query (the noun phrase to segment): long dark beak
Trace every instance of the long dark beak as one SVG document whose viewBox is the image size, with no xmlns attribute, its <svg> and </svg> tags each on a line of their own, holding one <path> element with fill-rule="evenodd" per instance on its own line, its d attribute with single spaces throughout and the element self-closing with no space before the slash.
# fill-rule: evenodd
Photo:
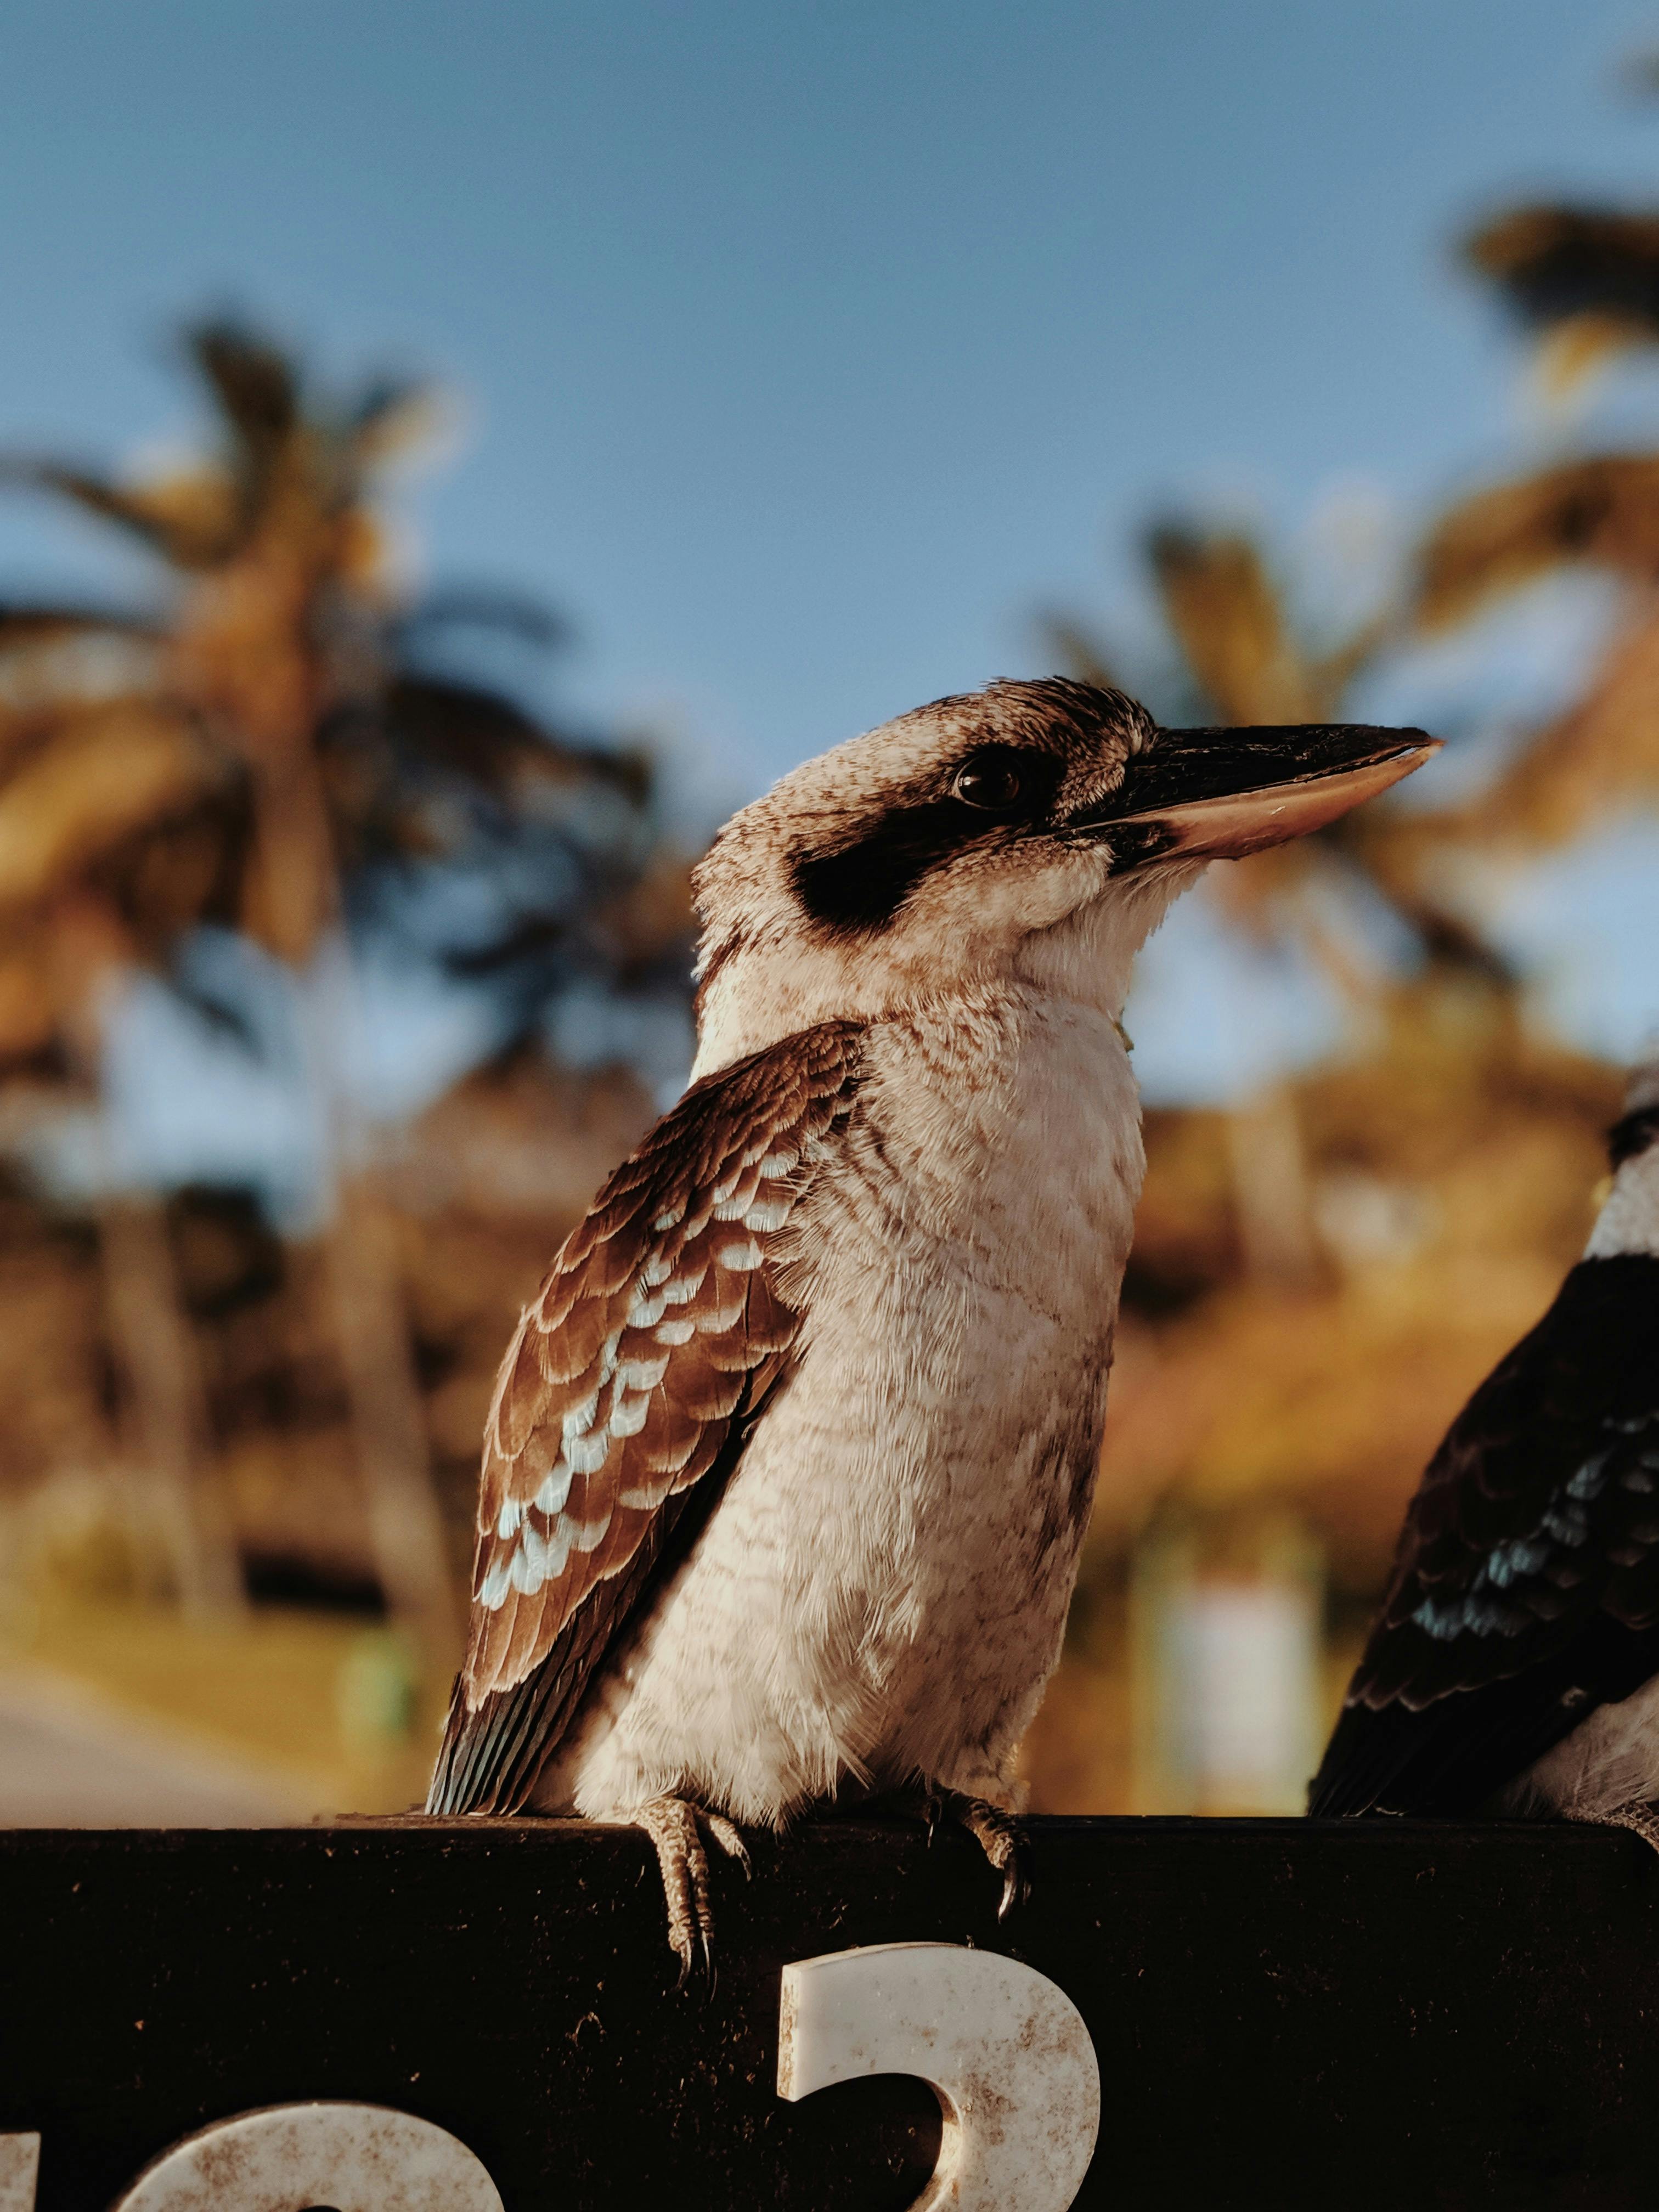
<svg viewBox="0 0 1659 2212">
<path fill-rule="evenodd" d="M 1346 725 L 1161 730 L 1148 748 L 1130 758 L 1122 784 L 1100 805 L 1073 818 L 1069 827 L 1099 836 L 1112 845 L 1115 873 L 1157 859 L 1236 857 L 1301 836 L 1328 823 L 1410 774 L 1441 747 L 1422 730 Z"/>
</svg>

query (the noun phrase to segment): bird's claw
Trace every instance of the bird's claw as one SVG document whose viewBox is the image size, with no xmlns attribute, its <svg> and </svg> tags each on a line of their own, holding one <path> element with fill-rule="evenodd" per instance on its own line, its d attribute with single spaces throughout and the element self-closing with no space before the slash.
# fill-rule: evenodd
<svg viewBox="0 0 1659 2212">
<path fill-rule="evenodd" d="M 752 1878 L 753 1869 L 751 1857 L 737 1826 L 724 1815 L 704 1810 L 699 1817 L 722 1852 L 738 1866 L 746 1881 Z"/>
<path fill-rule="evenodd" d="M 1005 1873 L 1004 1886 L 998 1909 L 999 1922 L 1006 1920 L 1016 1906 L 1024 1905 L 1028 1900 L 1030 1887 L 1029 1877 L 1024 1871 L 1022 1857 L 1018 1850 Z"/>
<path fill-rule="evenodd" d="M 930 1848 L 942 1820 L 948 1820 L 976 1840 L 993 1868 L 1004 1877 L 997 1917 L 1001 1921 L 1029 1895 L 1029 1881 L 1024 1863 L 1025 1839 L 1016 1816 L 986 1800 L 935 1784 L 923 1784 L 893 1794 L 892 1801 L 900 1811 L 923 1822 Z"/>
<path fill-rule="evenodd" d="M 923 1826 L 927 1846 L 933 1847 L 945 1808 L 945 1794 L 935 1784 L 916 1783 L 880 1793 L 874 1802 L 878 1805 L 888 1808 L 902 1818 L 915 1820 Z"/>
<path fill-rule="evenodd" d="M 939 1797 L 943 1809 L 978 1843 L 992 1867 L 1004 1876 L 998 1911 L 999 1922 L 1006 1920 L 1015 1906 L 1024 1903 L 1029 1894 L 1029 1881 L 1024 1863 L 1025 1844 L 1020 1825 L 1012 1814 L 987 1801 L 955 1791 L 945 1791 Z"/>
<path fill-rule="evenodd" d="M 650 1838 L 655 1850 L 665 1893 L 669 1943 L 679 1962 L 678 1987 L 684 1987 L 690 1976 L 695 1956 L 701 1950 L 705 1974 L 712 1989 L 714 1978 L 712 1942 L 714 1926 L 708 1863 L 699 1822 L 720 1850 L 741 1867 L 746 1880 L 753 1872 L 750 1855 L 736 1826 L 724 1816 L 699 1809 L 684 1799 L 670 1796 L 653 1801 L 635 1814 L 635 1824 Z"/>
</svg>

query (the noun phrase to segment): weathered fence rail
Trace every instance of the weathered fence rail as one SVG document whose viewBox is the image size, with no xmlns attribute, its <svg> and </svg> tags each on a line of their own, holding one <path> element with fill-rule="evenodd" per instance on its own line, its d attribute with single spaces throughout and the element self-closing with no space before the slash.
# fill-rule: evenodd
<svg viewBox="0 0 1659 2212">
<path fill-rule="evenodd" d="M 901 1826 L 830 1821 L 757 1848 L 754 1881 L 715 1866 L 720 1936 L 715 1984 L 677 1988 L 653 1865 L 641 1838 L 573 1824 L 409 1822 L 253 1832 L 9 1832 L 0 1837 L 0 2134 L 40 2134 L 38 2212 L 106 2212 L 146 2162 L 191 2130 L 248 2109 L 326 2098 L 384 2105 L 441 2124 L 477 2154 L 508 2212 L 574 2212 L 635 2205 L 898 2212 L 927 2181 L 940 2141 L 937 2101 L 914 2077 L 848 2083 L 790 2105 L 776 2094 L 780 1975 L 786 1962 L 862 1945 L 922 1939 L 1006 1951 L 1056 1982 L 1084 2014 L 1100 2067 L 1101 2138 L 1079 2206 L 1225 2207 L 1653 2207 L 1659 2200 L 1659 1861 L 1632 1837 L 1603 1831 L 1382 1822 L 1042 1820 L 1032 1823 L 1031 1898 L 1000 1929 L 991 1876 L 965 1840 Z"/>
</svg>

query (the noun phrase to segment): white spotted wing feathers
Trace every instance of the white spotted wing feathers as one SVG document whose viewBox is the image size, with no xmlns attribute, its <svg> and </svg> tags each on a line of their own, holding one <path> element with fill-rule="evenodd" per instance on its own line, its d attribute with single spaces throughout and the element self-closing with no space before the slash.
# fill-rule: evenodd
<svg viewBox="0 0 1659 2212">
<path fill-rule="evenodd" d="M 485 1431 L 470 1640 L 434 1785 L 434 1809 L 504 1809 L 489 1772 L 501 1762 L 461 1740 L 492 1718 L 484 1708 L 526 1683 L 550 1661 L 562 1667 L 556 1700 L 540 1700 L 536 1765 L 552 1747 L 617 1621 L 615 1601 L 660 1539 L 674 1502 L 721 1459 L 738 1423 L 772 1385 L 798 1328 L 798 1316 L 778 1294 L 774 1262 L 777 1242 L 830 1132 L 850 1099 L 857 1028 L 830 1023 L 794 1036 L 696 1085 L 610 1180 L 561 1251 L 507 1349 Z M 527 1772 L 521 1743 L 508 1763 Z"/>
</svg>

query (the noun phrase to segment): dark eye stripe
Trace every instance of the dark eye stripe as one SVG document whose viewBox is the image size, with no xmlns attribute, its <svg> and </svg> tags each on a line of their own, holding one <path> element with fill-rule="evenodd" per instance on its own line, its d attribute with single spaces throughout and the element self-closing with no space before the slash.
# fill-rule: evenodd
<svg viewBox="0 0 1659 2212">
<path fill-rule="evenodd" d="M 1644 1152 L 1650 1144 L 1659 1140 L 1659 1103 L 1631 1111 L 1611 1127 L 1607 1139 L 1610 1164 L 1615 1170 L 1626 1161 Z"/>
<path fill-rule="evenodd" d="M 855 939 L 884 931 L 928 875 L 965 852 L 1007 843 L 1045 829 L 1063 771 L 1062 763 L 1032 748 L 1018 755 L 1021 793 L 1008 808 L 994 815 L 954 795 L 955 769 L 939 795 L 894 807 L 847 843 L 833 850 L 798 853 L 791 866 L 794 890 L 807 916 L 825 933 Z M 957 767 L 979 760 L 1011 757 L 1012 749 L 981 747 Z"/>
<path fill-rule="evenodd" d="M 823 930 L 838 937 L 860 938 L 877 934 L 888 927 L 927 874 L 967 848 L 1006 838 L 1007 831 L 964 808 L 957 800 L 945 799 L 894 811 L 848 845 L 832 852 L 797 854 L 793 866 L 793 886 L 805 912 Z"/>
</svg>

